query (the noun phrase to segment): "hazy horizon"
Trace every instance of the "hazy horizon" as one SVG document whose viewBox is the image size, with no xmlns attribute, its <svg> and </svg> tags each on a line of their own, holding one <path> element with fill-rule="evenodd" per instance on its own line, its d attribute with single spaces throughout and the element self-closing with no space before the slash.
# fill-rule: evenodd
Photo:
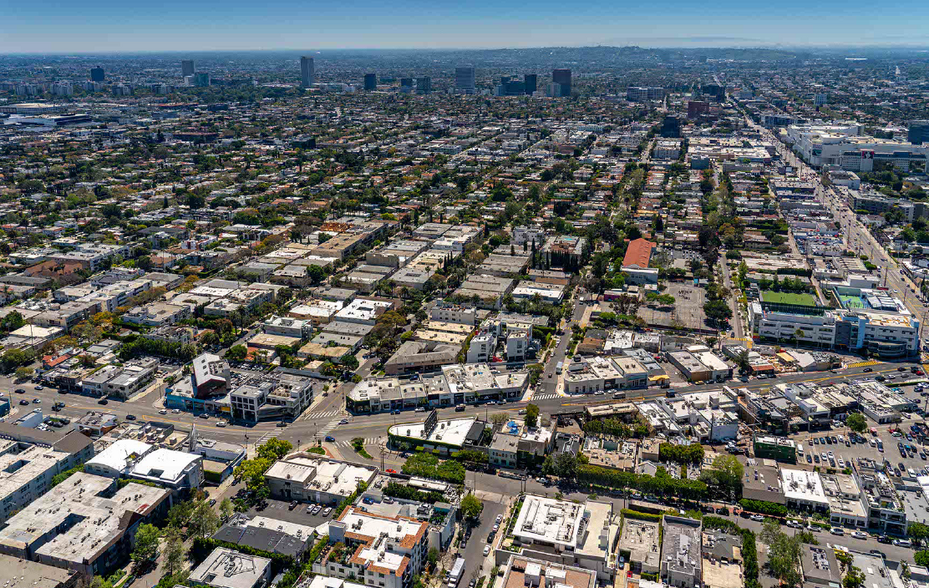
<svg viewBox="0 0 929 588">
<path fill-rule="evenodd" d="M 673 0 L 629 6 L 597 0 L 579 4 L 547 0 L 494 3 L 487 0 L 472 0 L 445 6 L 422 0 L 399 0 L 390 4 L 373 0 L 358 0 L 347 9 L 341 4 L 308 5 L 291 0 L 271 0 L 258 4 L 240 0 L 184 2 L 177 0 L 128 7 L 117 0 L 90 0 L 84 3 L 66 3 L 49 10 L 43 3 L 21 4 L 8 22 L 13 24 L 0 39 L 0 54 L 146 53 L 192 51 L 322 50 L 409 49 L 451 50 L 635 45 L 647 48 L 863 47 L 902 48 L 929 47 L 925 24 L 929 19 L 929 5 L 908 0 L 895 3 L 892 10 L 874 11 L 874 5 L 855 0 L 850 4 L 830 0 L 816 4 L 790 0 L 771 8 L 727 0 L 710 5 Z"/>
</svg>

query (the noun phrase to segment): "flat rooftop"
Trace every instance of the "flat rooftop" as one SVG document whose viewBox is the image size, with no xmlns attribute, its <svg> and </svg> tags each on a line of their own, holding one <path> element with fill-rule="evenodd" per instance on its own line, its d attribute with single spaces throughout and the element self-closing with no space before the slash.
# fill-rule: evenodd
<svg viewBox="0 0 929 588">
<path fill-rule="evenodd" d="M 0 530 L 0 546 L 11 552 L 26 552 L 79 566 L 98 557 L 114 542 L 123 537 L 123 519 L 130 513 L 144 517 L 149 515 L 171 495 L 169 490 L 133 483 L 129 483 L 110 497 L 105 497 L 116 485 L 116 480 L 99 476 L 78 472 L 36 500 L 9 519 L 5 527 Z"/>
<path fill-rule="evenodd" d="M 576 503 L 531 495 L 526 495 L 516 523 L 513 529 L 513 535 L 525 541 L 532 542 L 541 542 L 574 547 L 578 545 L 581 522 L 585 515 L 584 506 Z"/>
<path fill-rule="evenodd" d="M 623 527 L 618 549 L 630 552 L 630 561 L 641 563 L 654 568 L 658 568 L 660 564 L 660 544 L 659 540 L 660 528 L 660 523 L 656 522 L 633 519 L 626 517 L 623 523 Z"/>
<path fill-rule="evenodd" d="M 445 444 L 457 446 L 463 445 L 471 429 L 478 420 L 473 417 L 467 418 L 444 420 L 438 420 L 435 429 L 425 438 L 424 431 L 425 423 L 415 423 L 395 425 L 389 428 L 389 434 L 428 441 L 440 441 Z"/>
<path fill-rule="evenodd" d="M 265 475 L 269 477 L 289 480 L 295 483 L 303 484 L 305 488 L 316 490 L 340 496 L 347 496 L 354 492 L 359 482 L 369 483 L 377 472 L 377 468 L 360 466 L 339 461 L 324 459 L 319 460 L 301 457 L 296 457 L 286 460 L 281 460 L 272 465 Z"/>
<path fill-rule="evenodd" d="M 0 580 L 6 588 L 57 588 L 62 584 L 66 584 L 76 572 L 55 567 L 41 563 L 6 555 L 0 554 Z"/>
<path fill-rule="evenodd" d="M 189 576 L 189 581 L 218 588 L 252 588 L 262 580 L 268 577 L 270 572 L 271 559 L 251 555 L 247 555 L 222 547 L 217 547 L 207 557 Z"/>
</svg>

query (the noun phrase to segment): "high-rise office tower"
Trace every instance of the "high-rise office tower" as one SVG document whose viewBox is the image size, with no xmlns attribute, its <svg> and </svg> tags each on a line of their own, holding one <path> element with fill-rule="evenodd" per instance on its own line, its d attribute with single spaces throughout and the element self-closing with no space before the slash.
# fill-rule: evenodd
<svg viewBox="0 0 929 588">
<path fill-rule="evenodd" d="M 467 94 L 474 93 L 476 86 L 476 82 L 475 67 L 458 67 L 456 70 L 456 89 L 461 93 L 465 93 Z"/>
<path fill-rule="evenodd" d="M 920 145 L 925 143 L 929 143 L 929 120 L 913 120 L 909 122 L 908 129 L 908 141 L 913 144 Z"/>
<path fill-rule="evenodd" d="M 416 89 L 418 94 L 427 94 L 431 93 L 431 77 L 427 76 L 416 78 Z"/>
<path fill-rule="evenodd" d="M 194 80 L 195 86 L 200 87 L 208 87 L 211 85 L 211 81 L 210 74 L 205 72 L 199 72 L 194 75 Z"/>
<path fill-rule="evenodd" d="M 375 73 L 364 74 L 364 91 L 371 91 L 376 90 L 377 84 L 377 77 Z"/>
<path fill-rule="evenodd" d="M 91 81 L 97 82 L 101 82 L 105 81 L 105 70 L 101 67 L 92 67 L 90 73 Z"/>
<path fill-rule="evenodd" d="M 554 69 L 552 76 L 552 80 L 554 84 L 559 84 L 561 88 L 560 96 L 566 97 L 571 95 L 572 86 L 571 79 L 571 69 Z"/>
<path fill-rule="evenodd" d="M 182 77 L 186 77 L 193 76 L 195 72 L 194 64 L 194 60 L 182 60 L 181 64 L 182 70 Z"/>
<path fill-rule="evenodd" d="M 525 74 L 524 79 L 525 93 L 528 95 L 532 95 L 537 91 L 538 79 L 538 74 Z"/>
<path fill-rule="evenodd" d="M 305 56 L 302 56 L 300 61 L 301 65 L 301 87 L 305 89 L 309 88 L 315 84 L 315 65 L 314 58 Z"/>
<path fill-rule="evenodd" d="M 414 82 L 413 78 L 400 78 L 400 91 L 406 93 L 412 92 L 414 86 Z"/>
</svg>

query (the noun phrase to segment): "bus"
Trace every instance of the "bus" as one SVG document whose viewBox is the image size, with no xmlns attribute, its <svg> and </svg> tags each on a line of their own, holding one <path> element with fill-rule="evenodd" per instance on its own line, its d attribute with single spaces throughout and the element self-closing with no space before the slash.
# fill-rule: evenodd
<svg viewBox="0 0 929 588">
<path fill-rule="evenodd" d="M 563 371 L 563 366 L 564 362 L 563 361 L 559 361 L 556 366 L 556 368 L 555 373 L 560 375 Z"/>
</svg>

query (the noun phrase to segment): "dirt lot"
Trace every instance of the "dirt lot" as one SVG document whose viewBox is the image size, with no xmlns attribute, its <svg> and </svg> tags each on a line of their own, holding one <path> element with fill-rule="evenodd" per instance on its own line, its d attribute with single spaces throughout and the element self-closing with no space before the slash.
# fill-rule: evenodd
<svg viewBox="0 0 929 588">
<path fill-rule="evenodd" d="M 702 329 L 707 328 L 703 306 L 706 300 L 706 291 L 687 282 L 667 282 L 667 289 L 662 293 L 672 295 L 676 299 L 675 304 L 671 307 L 652 308 L 644 305 L 639 308 L 638 313 L 649 325 L 657 325 L 669 327 L 677 325 L 687 329 Z"/>
</svg>

